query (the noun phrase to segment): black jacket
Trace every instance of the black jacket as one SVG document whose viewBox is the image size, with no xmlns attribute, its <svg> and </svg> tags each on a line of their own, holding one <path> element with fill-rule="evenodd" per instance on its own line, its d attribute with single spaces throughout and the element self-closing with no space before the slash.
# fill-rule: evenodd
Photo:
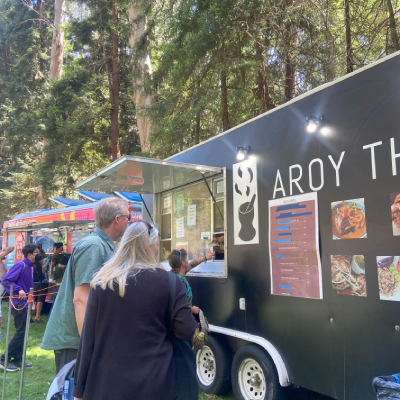
<svg viewBox="0 0 400 400">
<path fill-rule="evenodd" d="M 104 291 L 100 288 L 91 289 L 77 359 L 75 379 L 74 396 L 86 400 L 133 400 L 174 400 L 176 393 L 175 372 L 172 345 L 167 335 L 166 322 L 169 294 L 168 272 L 159 268 L 154 271 L 144 270 L 134 278 L 129 278 L 124 298 L 119 297 L 117 284 L 114 291 L 108 288 Z M 185 287 L 176 275 L 176 298 L 172 316 L 175 335 L 182 340 L 189 341 L 192 337 L 197 326 L 187 302 Z"/>
</svg>

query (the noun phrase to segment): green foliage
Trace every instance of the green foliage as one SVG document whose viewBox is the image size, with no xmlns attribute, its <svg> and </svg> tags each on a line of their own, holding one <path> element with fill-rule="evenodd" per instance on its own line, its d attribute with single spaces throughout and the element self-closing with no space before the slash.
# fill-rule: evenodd
<svg viewBox="0 0 400 400">
<path fill-rule="evenodd" d="M 346 23 L 344 1 L 310 0 L 163 0 L 144 1 L 116 0 L 118 8 L 118 23 L 112 19 L 112 0 L 68 0 L 65 30 L 64 65 L 61 79 L 49 82 L 50 53 L 53 31 L 54 1 L 33 0 L 29 3 L 11 0 L 1 0 L 0 8 L 0 220 L 36 208 L 39 185 L 48 196 L 72 196 L 75 184 L 111 161 L 110 142 L 110 92 L 112 64 L 112 29 L 118 33 L 119 125 L 121 154 L 138 154 L 163 158 L 203 141 L 281 104 L 317 86 L 336 79 L 347 72 L 348 55 L 354 70 L 393 52 L 395 47 L 391 33 L 386 0 L 349 0 L 350 54 L 346 40 Z M 133 92 L 142 89 L 155 100 L 145 111 L 151 123 L 151 153 L 141 154 L 136 121 L 136 107 L 132 100 Z M 141 81 L 136 65 L 149 53 L 154 72 Z M 131 47 L 128 41 L 137 25 L 147 23 L 144 35 Z M 141 11 L 134 25 L 129 23 L 128 10 L 133 5 Z M 393 0 L 394 20 L 399 16 L 399 0 Z M 44 4 L 43 20 L 39 22 L 40 4 Z"/>
</svg>

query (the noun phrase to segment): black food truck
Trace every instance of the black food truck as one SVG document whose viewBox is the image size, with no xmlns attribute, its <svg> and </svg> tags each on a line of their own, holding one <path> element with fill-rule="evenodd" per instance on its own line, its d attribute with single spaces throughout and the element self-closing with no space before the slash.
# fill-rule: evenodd
<svg viewBox="0 0 400 400">
<path fill-rule="evenodd" d="M 338 399 L 365 400 L 375 398 L 371 384 L 373 377 L 400 372 L 400 54 L 396 53 L 351 74 L 316 89 L 264 114 L 163 161 L 130 156 L 123 157 L 78 185 L 78 189 L 108 192 L 120 190 L 154 194 L 154 219 L 160 230 L 160 261 L 165 262 L 171 250 L 184 248 L 192 260 L 212 249 L 216 254 L 216 260 L 202 263 L 188 274 L 195 304 L 204 311 L 212 330 L 208 343 L 197 355 L 197 369 L 200 388 L 207 393 L 221 394 L 232 386 L 237 399 L 279 399 L 286 386 L 295 385 Z"/>
</svg>

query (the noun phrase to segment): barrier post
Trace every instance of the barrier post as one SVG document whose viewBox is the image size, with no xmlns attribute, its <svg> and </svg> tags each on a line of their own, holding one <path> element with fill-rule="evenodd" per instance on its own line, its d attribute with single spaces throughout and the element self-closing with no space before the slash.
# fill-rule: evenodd
<svg viewBox="0 0 400 400">
<path fill-rule="evenodd" d="M 20 383 L 19 394 L 19 398 L 17 399 L 21 400 L 22 398 L 23 387 L 24 375 L 25 367 L 26 355 L 27 345 L 29 330 L 31 315 L 32 302 L 28 302 L 28 308 L 26 325 L 23 350 L 22 358 L 21 373 Z M 30 291 L 30 297 L 33 298 L 33 288 L 31 288 Z"/>
<path fill-rule="evenodd" d="M 6 375 L 7 372 L 8 354 L 9 339 L 11 320 L 11 310 L 12 306 L 10 303 L 11 300 L 13 295 L 13 285 L 10 285 L 10 294 L 8 308 L 8 320 L 7 325 L 6 344 L 5 353 L 4 370 L 3 381 L 2 396 L 2 400 L 6 399 L 5 398 Z"/>
</svg>

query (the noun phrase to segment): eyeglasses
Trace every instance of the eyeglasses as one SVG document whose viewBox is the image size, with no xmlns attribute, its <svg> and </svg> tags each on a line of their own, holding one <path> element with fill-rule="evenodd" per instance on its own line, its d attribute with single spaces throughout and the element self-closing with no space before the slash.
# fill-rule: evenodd
<svg viewBox="0 0 400 400">
<path fill-rule="evenodd" d="M 150 236 L 151 232 L 151 231 L 153 228 L 153 226 L 151 224 L 144 220 L 137 220 L 132 222 L 143 222 L 146 226 L 147 227 L 149 236 Z"/>
<path fill-rule="evenodd" d="M 130 219 L 131 221 L 132 215 L 130 214 L 126 214 L 128 215 L 118 215 L 118 217 L 127 217 L 129 223 Z"/>
</svg>

